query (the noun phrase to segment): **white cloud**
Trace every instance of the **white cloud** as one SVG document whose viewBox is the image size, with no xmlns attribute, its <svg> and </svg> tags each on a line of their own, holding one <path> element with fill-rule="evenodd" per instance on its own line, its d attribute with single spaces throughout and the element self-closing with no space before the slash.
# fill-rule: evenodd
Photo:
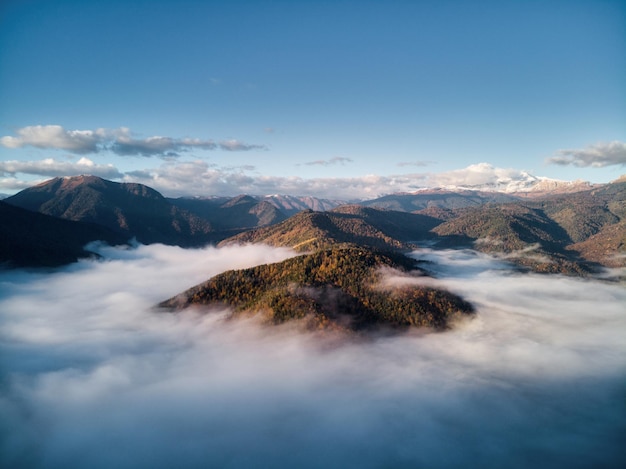
<svg viewBox="0 0 626 469">
<path fill-rule="evenodd" d="M 454 186 L 461 187 L 505 185 L 518 181 L 523 181 L 529 179 L 536 179 L 523 170 L 499 168 L 485 162 L 471 165 L 465 168 L 441 173 L 431 174 L 428 179 L 429 186 Z"/>
<path fill-rule="evenodd" d="M 122 174 L 112 164 L 102 165 L 95 164 L 92 160 L 82 156 L 77 162 L 60 161 L 50 158 L 37 161 L 0 161 L 0 175 L 14 175 L 18 173 L 42 176 L 54 177 L 59 176 L 70 176 L 86 174 L 98 176 L 103 178 L 116 179 L 121 178 Z"/>
<path fill-rule="evenodd" d="M 217 145 L 212 140 L 191 139 L 187 138 L 183 139 L 175 139 L 170 137 L 156 136 L 140 139 L 133 138 L 129 129 L 122 128 L 112 134 L 113 138 L 109 148 L 115 153 L 122 156 L 162 156 L 167 157 L 178 156 L 179 152 L 193 149 L 212 150 L 216 149 Z"/>
<path fill-rule="evenodd" d="M 573 165 L 579 167 L 592 167 L 597 168 L 615 165 L 626 165 L 626 143 L 617 141 L 606 143 L 599 143 L 594 145 L 590 145 L 583 149 L 566 149 L 558 150 L 554 156 L 547 159 L 547 163 L 561 165 Z"/>
<path fill-rule="evenodd" d="M 35 180 L 30 180 L 28 181 L 16 178 L 17 177 L 0 177 L 0 190 L 6 190 L 12 192 L 19 191 L 25 189 L 34 185 L 39 184 L 45 181 L 45 179 Z"/>
<path fill-rule="evenodd" d="M 342 200 L 372 199 L 389 193 L 410 192 L 426 187 L 454 186 L 468 186 L 505 183 L 533 177 L 522 171 L 497 168 L 485 163 L 470 166 L 464 169 L 443 173 L 419 173 L 385 176 L 371 175 L 343 178 L 304 178 L 296 176 L 287 177 L 245 174 L 257 168 L 250 165 L 221 167 L 203 160 L 183 161 L 177 160 L 166 162 L 155 168 L 147 168 L 121 173 L 111 165 L 96 165 L 84 157 L 77 163 L 62 162 L 50 159 L 27 162 L 11 161 L 0 163 L 0 173 L 10 174 L 21 173 L 45 176 L 60 176 L 90 173 L 105 178 L 122 179 L 126 182 L 137 182 L 150 186 L 168 196 L 184 196 L 207 195 L 233 196 L 243 193 L 255 195 L 279 194 L 299 196 L 305 195 Z"/>
<path fill-rule="evenodd" d="M 388 193 L 416 190 L 425 178 L 421 175 L 383 176 L 372 175 L 350 178 L 316 178 L 308 179 L 295 176 L 291 177 L 284 177 L 260 175 L 248 175 L 239 170 L 231 171 L 213 166 L 204 161 L 198 160 L 187 162 L 174 162 L 166 163 L 157 168 L 127 173 L 125 180 L 129 182 L 139 182 L 150 186 L 169 196 L 202 195 L 217 195 L 232 196 L 244 193 L 256 195 L 276 194 L 295 195 L 308 195 L 323 198 L 332 198 L 346 200 L 374 198 L 380 195 Z"/>
<path fill-rule="evenodd" d="M 235 140 L 230 140 L 217 143 L 211 140 L 206 140 L 191 138 L 176 138 L 164 136 L 153 136 L 145 138 L 134 138 L 129 128 L 86 130 L 67 130 L 59 125 L 38 125 L 20 128 L 16 132 L 17 136 L 5 136 L 0 139 L 0 144 L 9 148 L 17 148 L 25 146 L 31 146 L 43 149 L 60 149 L 80 154 L 95 153 L 103 151 L 110 151 L 121 156 L 143 156 L 176 157 L 181 152 L 187 152 L 195 149 L 202 150 L 248 151 L 253 150 L 266 150 L 265 145 L 249 144 Z"/>
<path fill-rule="evenodd" d="M 209 467 L 468 467 L 509 467 L 515 469 L 538 465 L 548 467 L 619 467 L 624 458 L 621 436 L 624 421 L 625 291 L 620 285 L 555 276 L 514 275 L 503 262 L 469 251 L 422 252 L 418 255 L 433 262 L 439 279 L 391 279 L 395 281 L 430 282 L 463 294 L 478 307 L 477 317 L 442 333 L 411 333 L 344 342 L 337 336 L 295 332 L 290 328 L 261 328 L 252 321 L 225 321 L 219 311 L 204 316 L 192 311 L 174 315 L 151 310 L 153 304 L 223 270 L 276 261 L 292 254 L 263 247 L 191 250 L 156 245 L 132 250 L 102 249 L 106 262 L 83 262 L 51 274 L 17 271 L 0 273 L 0 374 L 0 464 L 4 467 L 56 468 Z"/>
<path fill-rule="evenodd" d="M 0 139 L 0 143 L 4 146 L 10 148 L 18 148 L 24 146 L 31 146 L 44 149 L 60 149 L 69 151 L 80 154 L 90 153 L 94 153 L 98 151 L 98 145 L 102 142 L 103 134 L 102 129 L 94 130 L 67 130 L 59 125 L 37 125 L 20 128 L 16 131 L 17 137 L 5 136 Z"/>
</svg>

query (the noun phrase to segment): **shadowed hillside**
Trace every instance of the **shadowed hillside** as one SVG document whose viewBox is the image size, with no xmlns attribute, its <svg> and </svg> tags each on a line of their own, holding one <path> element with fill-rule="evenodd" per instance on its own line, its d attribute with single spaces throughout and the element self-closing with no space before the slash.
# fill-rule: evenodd
<svg viewBox="0 0 626 469">
<path fill-rule="evenodd" d="M 0 263 L 10 267 L 52 267 L 74 262 L 80 258 L 89 256 L 94 254 L 85 250 L 83 246 L 92 241 L 104 241 L 110 244 L 123 244 L 128 240 L 119 234 L 98 225 L 69 221 L 33 212 L 4 203 L 0 201 L 0 259 Z"/>
<path fill-rule="evenodd" d="M 203 245 L 212 240 L 212 227 L 208 222 L 172 205 L 158 192 L 144 185 L 129 183 L 116 183 L 92 176 L 79 176 L 66 178 L 56 178 L 25 190 L 5 200 L 7 203 L 44 214 L 69 220 L 89 222 L 101 225 L 126 236 L 135 238 L 143 244 L 160 243 L 187 246 Z"/>
</svg>

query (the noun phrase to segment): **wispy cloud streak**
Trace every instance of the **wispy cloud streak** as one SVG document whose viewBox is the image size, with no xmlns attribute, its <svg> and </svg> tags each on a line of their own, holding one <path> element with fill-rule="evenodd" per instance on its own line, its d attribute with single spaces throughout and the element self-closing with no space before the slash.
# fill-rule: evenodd
<svg viewBox="0 0 626 469">
<path fill-rule="evenodd" d="M 304 163 L 305 165 L 310 166 L 330 166 L 339 164 L 343 165 L 347 163 L 352 163 L 353 161 L 352 159 L 345 157 L 334 157 L 327 160 L 316 160 Z"/>
</svg>

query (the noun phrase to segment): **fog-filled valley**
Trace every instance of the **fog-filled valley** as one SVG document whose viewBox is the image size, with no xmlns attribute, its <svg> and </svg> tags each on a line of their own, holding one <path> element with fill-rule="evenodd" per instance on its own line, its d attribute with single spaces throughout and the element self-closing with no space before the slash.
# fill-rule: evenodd
<svg viewBox="0 0 626 469">
<path fill-rule="evenodd" d="M 626 469 L 626 0 L 535 1 L 262 1 L 0 0 L 0 469 L 354 469 Z"/>
<path fill-rule="evenodd" d="M 626 344 L 624 340 L 626 291 L 619 283 L 554 275 L 520 274 L 504 261 L 469 250 L 419 250 L 412 253 L 434 277 L 386 276 L 385 283 L 419 282 L 449 289 L 476 305 L 476 313 L 443 333 L 414 328 L 408 332 L 365 336 L 303 331 L 292 324 L 270 327 L 251 319 L 226 320 L 226 311 L 191 309 L 173 314 L 153 309 L 153 305 L 222 271 L 283 260 L 297 254 L 289 249 L 260 246 L 238 246 L 189 250 L 161 245 L 114 248 L 94 245 L 102 260 L 85 260 L 57 270 L 16 270 L 0 272 L 0 466 L 22 468 L 257 467 L 619 467 L 624 464 L 626 428 Z"/>
</svg>

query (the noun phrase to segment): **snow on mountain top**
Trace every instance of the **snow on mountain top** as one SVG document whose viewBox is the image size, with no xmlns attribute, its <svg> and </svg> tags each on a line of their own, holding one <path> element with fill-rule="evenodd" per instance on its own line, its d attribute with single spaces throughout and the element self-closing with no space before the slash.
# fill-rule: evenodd
<svg viewBox="0 0 626 469">
<path fill-rule="evenodd" d="M 535 192 L 539 193 L 552 192 L 572 192 L 589 189 L 593 186 L 585 181 L 567 181 L 535 176 L 526 171 L 513 169 L 497 168 L 488 163 L 478 163 L 465 168 L 433 176 L 430 182 L 431 187 L 436 187 L 444 190 L 453 191 L 463 190 L 488 192 L 517 193 L 526 193 Z"/>
</svg>

